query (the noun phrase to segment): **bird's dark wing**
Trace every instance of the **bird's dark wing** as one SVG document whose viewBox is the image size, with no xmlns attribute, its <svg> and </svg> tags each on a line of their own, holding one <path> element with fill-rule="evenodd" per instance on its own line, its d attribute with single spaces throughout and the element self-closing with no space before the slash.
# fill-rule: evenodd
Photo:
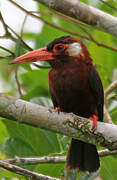
<svg viewBox="0 0 117 180">
<path fill-rule="evenodd" d="M 58 107 L 58 105 L 55 97 L 50 88 L 50 93 L 54 107 L 54 108 Z"/>
<path fill-rule="evenodd" d="M 98 74 L 98 73 L 93 65 L 89 65 L 87 66 L 88 68 L 88 80 L 91 91 L 94 96 L 96 102 L 98 114 L 99 121 L 103 121 L 103 111 L 104 97 L 104 93 L 102 83 Z"/>
</svg>

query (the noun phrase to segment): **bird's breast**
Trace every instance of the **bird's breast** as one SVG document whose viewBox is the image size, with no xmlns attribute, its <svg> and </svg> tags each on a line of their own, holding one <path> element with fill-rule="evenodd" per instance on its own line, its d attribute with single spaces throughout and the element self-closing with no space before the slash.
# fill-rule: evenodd
<svg viewBox="0 0 117 180">
<path fill-rule="evenodd" d="M 71 66 L 67 68 L 64 67 L 60 69 L 52 69 L 49 73 L 49 83 L 50 89 L 52 93 L 56 99 L 58 105 L 61 109 L 63 111 L 68 112 L 72 112 L 76 114 L 84 116 L 83 115 L 87 113 L 83 113 L 90 107 L 87 106 L 90 106 L 90 101 L 93 101 L 93 98 L 90 92 L 89 86 L 88 83 L 88 73 L 87 68 L 85 64 L 79 64 L 81 65 L 77 65 Z"/>
</svg>

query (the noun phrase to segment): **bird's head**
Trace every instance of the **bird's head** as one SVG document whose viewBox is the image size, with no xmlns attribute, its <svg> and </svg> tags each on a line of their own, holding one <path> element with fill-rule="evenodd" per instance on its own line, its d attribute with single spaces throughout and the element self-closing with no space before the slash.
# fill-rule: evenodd
<svg viewBox="0 0 117 180">
<path fill-rule="evenodd" d="M 58 63 L 58 64 L 64 62 L 64 63 L 68 61 L 69 60 L 79 59 L 88 63 L 92 61 L 89 54 L 88 50 L 81 40 L 79 40 L 70 36 L 63 36 L 61 37 L 56 39 L 48 44 L 46 47 L 35 50 L 27 53 L 19 57 L 18 57 L 14 60 L 9 63 L 10 64 L 16 64 L 28 62 L 45 61 L 46 61 L 51 64 L 51 66 Z"/>
</svg>

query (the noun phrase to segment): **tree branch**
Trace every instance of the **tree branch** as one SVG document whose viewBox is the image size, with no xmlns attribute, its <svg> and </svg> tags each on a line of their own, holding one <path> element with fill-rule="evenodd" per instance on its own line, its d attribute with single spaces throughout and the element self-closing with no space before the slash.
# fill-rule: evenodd
<svg viewBox="0 0 117 180">
<path fill-rule="evenodd" d="M 106 106 L 106 104 L 104 104 L 104 117 L 107 123 L 109 123 L 113 124 L 112 118 L 111 117 Z"/>
<path fill-rule="evenodd" d="M 96 45 L 101 46 L 105 48 L 107 48 L 113 51 L 117 51 L 117 48 L 115 47 L 110 46 L 94 39 L 90 33 L 88 33 L 88 35 L 78 33 L 78 32 L 73 31 L 69 29 L 66 29 L 58 25 L 46 20 L 46 19 L 43 18 L 32 13 L 32 11 L 28 11 L 24 8 L 18 4 L 14 1 L 13 0 L 9 0 L 9 1 L 24 12 L 28 14 L 29 15 L 30 15 L 35 18 L 40 20 L 45 23 L 48 24 L 48 25 L 58 29 L 62 31 L 73 35 L 87 39 L 95 43 Z"/>
<path fill-rule="evenodd" d="M 106 106 L 106 99 L 107 95 L 113 91 L 117 86 L 117 80 L 116 80 L 113 82 L 105 89 L 104 94 L 105 103 L 104 104 L 104 116 L 107 122 L 108 123 L 114 124 L 113 123 L 112 118 L 111 117 Z"/>
<path fill-rule="evenodd" d="M 104 92 L 104 98 L 105 96 L 104 100 L 105 98 L 104 109 L 104 116 L 107 122 L 109 123 L 113 123 L 112 119 L 107 109 L 106 104 L 106 99 L 107 95 L 113 91 L 117 86 L 117 80 L 116 80 L 110 84 L 106 89 Z"/>
<path fill-rule="evenodd" d="M 66 156 L 45 156 L 41 157 L 36 157 L 28 158 L 20 157 L 16 157 L 13 159 L 8 159 L 4 161 L 11 164 L 22 165 L 32 165 L 46 163 L 65 163 L 66 161 Z M 113 155 L 117 154 L 117 150 L 110 151 L 107 149 L 102 150 L 98 151 L 99 156 L 101 157 L 110 156 L 108 155 Z"/>
<path fill-rule="evenodd" d="M 3 59 L 1 60 L 6 59 L 13 59 L 15 57 L 11 55 L 7 56 L 0 56 L 0 60 Z"/>
<path fill-rule="evenodd" d="M 116 36 L 117 34 L 117 18 L 109 14 L 91 6 L 85 4 L 85 3 L 75 0 L 40 0 L 35 0 L 45 5 L 49 8 L 53 9 L 59 12 L 74 18 L 83 22 L 87 24 L 95 27 L 99 29 L 105 31 L 103 32 L 107 32 Z"/>
<path fill-rule="evenodd" d="M 0 167 L 4 167 L 3 168 L 15 173 L 18 174 L 26 176 L 31 177 L 36 180 L 36 179 L 43 180 L 59 180 L 61 179 L 50 177 L 51 176 L 47 176 L 31 171 L 30 171 L 26 169 L 19 167 L 15 165 L 13 165 L 9 163 L 2 160 L 0 160 Z"/>
<path fill-rule="evenodd" d="M 13 52 L 6 48 L 2 46 L 0 46 L 0 50 L 1 49 L 11 54 L 13 58 L 14 56 L 15 58 L 15 54 Z"/>
<path fill-rule="evenodd" d="M 93 124 L 91 120 L 77 116 L 71 113 L 66 113 L 60 112 L 59 114 L 53 109 L 51 109 L 19 99 L 16 99 L 13 97 L 1 94 L 0 95 L 0 116 L 1 116 L 10 120 L 18 121 L 18 122 L 49 130 L 58 133 L 63 134 L 70 137 L 81 140 L 85 142 L 97 145 L 100 145 L 107 148 L 112 150 L 117 149 L 117 126 L 115 125 L 106 123 L 98 122 L 98 127 L 96 131 L 92 131 Z"/>
<path fill-rule="evenodd" d="M 0 14 L 0 19 L 4 28 L 5 32 L 5 34 L 1 37 L 0 38 L 8 38 L 15 42 L 18 40 L 9 32 L 9 30 L 13 32 L 13 34 L 15 34 L 16 38 L 17 36 L 20 41 L 21 41 L 21 45 L 27 49 L 29 50 L 33 50 L 29 45 L 28 47 L 28 43 L 27 45 L 20 36 L 10 27 L 6 24 L 3 17 L 1 13 Z M 10 51 L 9 53 L 11 53 Z M 5 51 L 5 48 L 4 49 Z"/>
<path fill-rule="evenodd" d="M 108 94 L 112 92 L 117 86 L 117 80 L 116 80 L 110 84 L 104 92 L 104 94 L 105 98 L 106 98 Z"/>
<path fill-rule="evenodd" d="M 37 164 L 50 163 L 65 163 L 66 159 L 66 156 L 44 156 L 42 157 L 36 157 L 28 158 L 16 157 L 13 159 L 9 159 L 5 160 L 5 162 L 18 165 L 33 165 Z"/>
<path fill-rule="evenodd" d="M 109 7 L 116 11 L 117 11 L 117 8 L 110 3 L 105 0 L 99 0 Z"/>
</svg>

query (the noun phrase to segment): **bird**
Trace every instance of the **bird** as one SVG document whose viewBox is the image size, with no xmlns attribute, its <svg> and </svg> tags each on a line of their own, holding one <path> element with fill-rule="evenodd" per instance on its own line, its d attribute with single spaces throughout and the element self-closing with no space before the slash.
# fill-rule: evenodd
<svg viewBox="0 0 117 180">
<path fill-rule="evenodd" d="M 92 128 L 94 132 L 97 128 L 97 121 L 103 121 L 103 113 L 104 95 L 103 86 L 101 80 L 88 50 L 85 44 L 81 40 L 68 35 L 57 38 L 49 43 L 48 45 L 44 47 L 27 53 L 21 56 L 10 62 L 10 64 L 16 64 L 28 62 L 45 61 L 49 63 L 51 68 L 48 74 L 50 92 L 53 103 L 56 110 L 68 113 L 73 113 L 76 115 L 91 119 L 93 122 L 93 126 Z M 89 173 L 96 172 L 100 167 L 100 162 L 99 157 L 96 146 L 92 144 L 87 143 L 77 139 L 72 138 L 69 148 L 66 160 L 66 167 L 68 171 L 73 170 L 80 172 L 84 172 L 88 171 Z"/>
</svg>

